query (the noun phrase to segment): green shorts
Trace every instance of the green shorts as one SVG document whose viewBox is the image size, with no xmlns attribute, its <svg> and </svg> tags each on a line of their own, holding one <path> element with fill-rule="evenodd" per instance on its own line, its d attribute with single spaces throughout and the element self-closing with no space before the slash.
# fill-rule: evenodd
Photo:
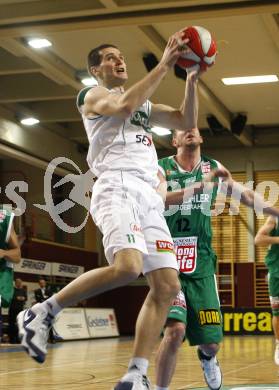
<svg viewBox="0 0 279 390">
<path fill-rule="evenodd" d="M 268 283 L 270 299 L 271 307 L 273 316 L 279 316 L 279 275 L 276 273 L 269 272 L 268 275 Z"/>
<path fill-rule="evenodd" d="M 208 277 L 199 279 L 180 277 L 181 286 L 181 290 L 170 309 L 168 316 L 168 319 L 173 319 L 185 323 L 186 327 L 186 336 L 188 339 L 190 345 L 196 345 L 214 343 L 218 343 L 223 339 L 222 322 L 222 318 L 216 283 L 215 275 L 213 275 Z"/>
<path fill-rule="evenodd" d="M 0 267 L 0 306 L 5 308 L 9 307 L 13 297 L 14 289 L 13 283 L 14 277 L 14 273 L 12 268 L 10 268 Z"/>
</svg>

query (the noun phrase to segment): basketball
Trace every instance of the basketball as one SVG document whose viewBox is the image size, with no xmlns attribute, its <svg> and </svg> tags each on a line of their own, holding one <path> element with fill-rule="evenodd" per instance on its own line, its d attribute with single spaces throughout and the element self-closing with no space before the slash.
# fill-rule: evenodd
<svg viewBox="0 0 279 390">
<path fill-rule="evenodd" d="M 184 29 L 183 32 L 183 39 L 188 38 L 189 40 L 187 46 L 192 50 L 186 53 L 185 53 L 178 59 L 177 63 L 181 68 L 186 69 L 198 64 L 201 70 L 205 70 L 214 64 L 217 51 L 216 42 L 212 37 L 210 32 L 204 28 L 199 26 L 192 26 Z"/>
</svg>

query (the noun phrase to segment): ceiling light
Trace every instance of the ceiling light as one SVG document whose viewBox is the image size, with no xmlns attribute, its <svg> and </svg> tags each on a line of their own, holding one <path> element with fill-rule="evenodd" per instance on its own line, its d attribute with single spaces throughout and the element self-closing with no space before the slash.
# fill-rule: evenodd
<svg viewBox="0 0 279 390">
<path fill-rule="evenodd" d="M 80 81 L 86 86 L 98 85 L 97 80 L 91 77 L 86 77 L 88 78 L 84 78 Z"/>
<path fill-rule="evenodd" d="M 226 85 L 235 85 L 248 84 L 263 83 L 276 82 L 278 81 L 278 77 L 275 75 L 263 75 L 259 76 L 254 76 L 238 77 L 226 78 L 222 78 L 222 82 Z"/>
<path fill-rule="evenodd" d="M 44 48 L 47 47 L 52 46 L 52 44 L 49 40 L 45 39 L 41 39 L 37 38 L 39 39 L 32 39 L 28 40 L 28 44 L 32 47 L 36 49 Z"/>
<path fill-rule="evenodd" d="M 168 129 L 160 127 L 154 127 L 150 130 L 152 130 L 152 132 L 160 136 L 168 135 L 171 134 L 171 131 Z"/>
<path fill-rule="evenodd" d="M 21 120 L 21 123 L 24 125 L 31 126 L 36 124 L 40 122 L 38 119 L 31 117 L 27 118 L 25 118 Z"/>
</svg>

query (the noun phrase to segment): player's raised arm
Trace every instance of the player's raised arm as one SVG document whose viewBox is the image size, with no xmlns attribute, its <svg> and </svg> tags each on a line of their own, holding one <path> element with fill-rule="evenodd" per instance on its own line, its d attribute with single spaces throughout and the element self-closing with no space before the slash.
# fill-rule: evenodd
<svg viewBox="0 0 279 390">
<path fill-rule="evenodd" d="M 246 206 L 254 209 L 257 214 L 257 212 L 276 217 L 279 217 L 279 210 L 275 207 L 270 206 L 270 204 L 264 200 L 262 196 L 256 192 L 246 187 L 237 181 L 233 180 L 229 172 L 226 168 L 223 167 L 221 168 L 228 172 L 228 177 L 224 176 L 223 184 L 220 187 L 220 191 L 229 196 L 238 200 Z"/>
<path fill-rule="evenodd" d="M 264 246 L 266 246 L 274 244 L 279 244 L 279 236 L 271 236 L 270 234 L 275 227 L 277 226 L 278 221 L 279 220 L 271 216 L 269 216 L 266 221 L 264 225 L 261 227 L 256 235 L 255 240 L 255 245 Z"/>
<path fill-rule="evenodd" d="M 162 57 L 158 65 L 141 80 L 125 91 L 119 88 L 120 94 L 112 94 L 106 89 L 102 87 L 102 73 L 104 67 L 111 67 L 111 73 L 114 73 L 123 78 L 127 77 L 126 66 L 124 58 L 118 49 L 113 47 L 106 51 L 102 58 L 100 65 L 89 67 L 91 73 L 99 82 L 99 87 L 93 88 L 86 93 L 83 112 L 87 116 L 93 115 L 117 116 L 126 118 L 147 100 L 151 97 L 167 73 L 174 65 L 181 53 L 182 32 L 178 32 L 170 37 L 167 44 Z M 110 89 L 119 87 L 116 77 L 110 85 Z"/>
<path fill-rule="evenodd" d="M 151 116 L 150 120 L 152 124 L 168 128 L 182 130 L 186 130 L 190 128 L 197 128 L 198 110 L 198 94 L 197 87 L 198 83 L 199 71 L 198 67 L 191 69 L 187 71 L 187 77 L 185 89 L 185 94 L 184 99 L 180 107 L 176 109 L 166 105 L 160 104 L 153 104 L 152 109 Z"/>
</svg>

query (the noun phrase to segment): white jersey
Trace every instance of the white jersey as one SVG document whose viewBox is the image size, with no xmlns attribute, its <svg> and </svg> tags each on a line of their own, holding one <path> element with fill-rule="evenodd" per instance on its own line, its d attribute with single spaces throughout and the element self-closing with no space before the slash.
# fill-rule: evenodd
<svg viewBox="0 0 279 390">
<path fill-rule="evenodd" d="M 148 100 L 129 117 L 125 119 L 119 117 L 98 115 L 88 118 L 83 113 L 84 97 L 90 88 L 85 88 L 79 93 L 77 101 L 79 111 L 80 111 L 89 142 L 89 148 L 87 158 L 88 165 L 96 177 L 100 177 L 105 172 L 112 171 L 126 171 L 148 182 L 155 188 L 159 183 L 157 175 L 158 171 L 158 160 L 156 150 L 153 143 L 149 125 L 149 121 L 152 103 Z M 120 93 L 118 92 L 110 89 L 110 93 Z"/>
</svg>

